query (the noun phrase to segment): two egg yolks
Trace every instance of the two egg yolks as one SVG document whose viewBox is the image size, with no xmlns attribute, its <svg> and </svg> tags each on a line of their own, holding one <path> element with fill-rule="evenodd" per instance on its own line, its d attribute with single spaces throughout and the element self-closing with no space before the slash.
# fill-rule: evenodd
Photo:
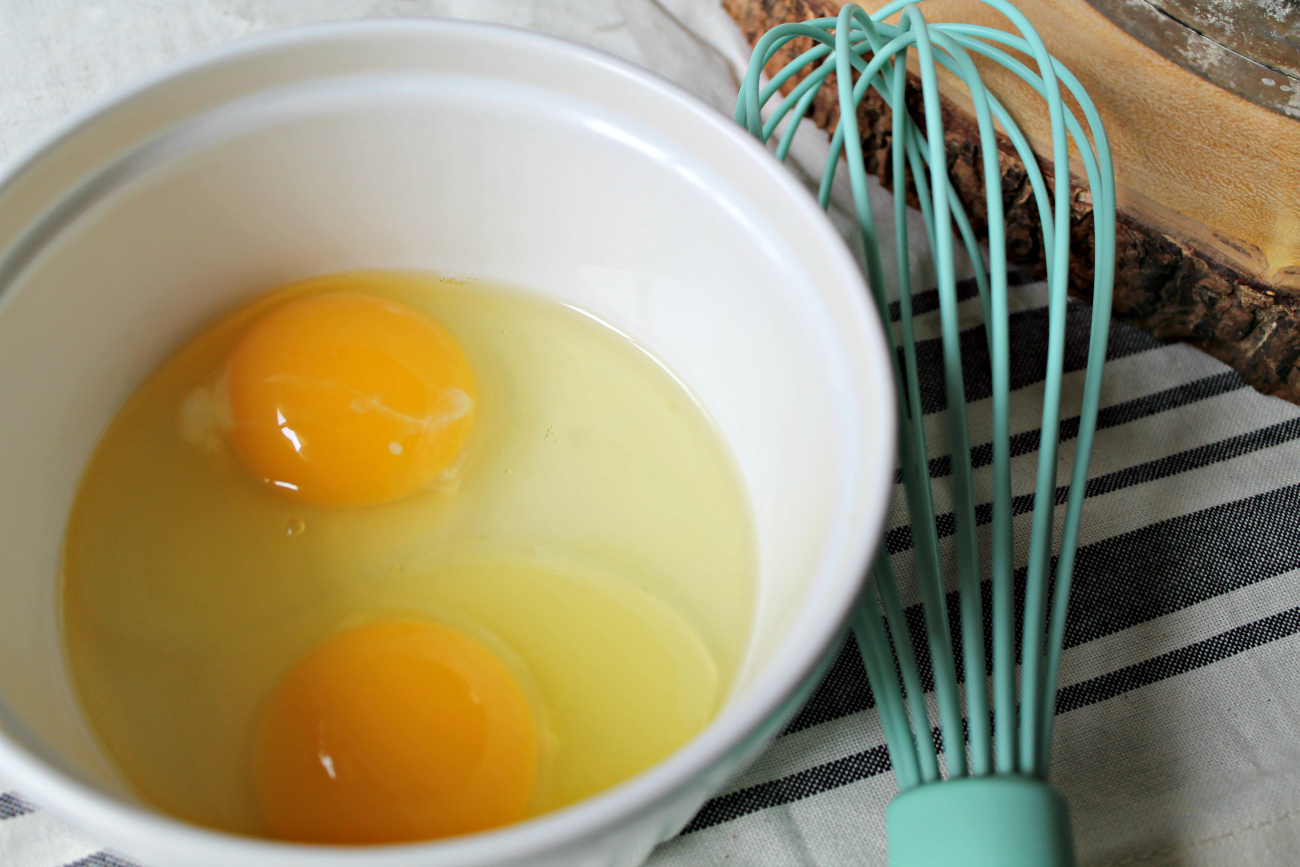
<svg viewBox="0 0 1300 867">
<path fill-rule="evenodd" d="M 326 640 L 297 664 L 277 689 L 259 727 L 255 759 L 256 794 L 267 830 L 276 838 L 313 843 L 360 844 L 412 841 L 470 833 L 520 820 L 525 816 L 535 781 L 538 749 L 536 730 L 526 698 L 503 663 L 479 642 L 449 627 L 413 620 L 386 620 L 345 631 Z"/>
<path fill-rule="evenodd" d="M 480 831 L 523 819 L 532 796 L 538 764 L 537 730 L 520 687 L 499 658 L 466 634 L 432 622 L 388 619 L 331 636 L 300 660 L 275 690 L 259 724 L 254 759 L 255 794 L 268 832 L 276 838 L 313 843 L 366 844 L 431 839 Z M 397 500 L 429 485 L 456 460 L 472 423 L 475 393 L 471 371 L 458 346 L 436 321 L 398 302 L 357 293 L 329 292 L 282 303 L 253 321 L 228 359 L 219 388 L 228 400 L 225 436 L 236 456 L 255 476 L 287 496 L 323 507 L 359 507 Z"/>
<path fill-rule="evenodd" d="M 228 396 L 228 441 L 238 458 L 254 475 L 288 495 L 312 504 L 345 507 L 372 505 L 402 498 L 433 482 L 456 459 L 472 423 L 475 392 L 469 366 L 457 345 L 437 322 L 411 308 L 387 299 L 350 292 L 332 292 L 285 302 L 256 319 L 230 355 L 220 388 Z"/>
</svg>

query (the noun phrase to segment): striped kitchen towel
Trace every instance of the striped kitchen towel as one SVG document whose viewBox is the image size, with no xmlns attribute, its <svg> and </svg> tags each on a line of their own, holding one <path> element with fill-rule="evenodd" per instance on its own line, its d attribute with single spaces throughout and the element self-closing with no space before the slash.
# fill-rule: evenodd
<svg viewBox="0 0 1300 867">
<path fill-rule="evenodd" d="M 1300 407 L 1251 391 L 1235 372 L 1189 346 L 1164 343 L 1118 321 L 1112 324 L 1107 370 L 1058 692 L 1053 778 L 1070 800 L 1082 865 L 1300 864 L 1300 640 Z M 758 763 L 703 809 L 681 835 L 658 850 L 654 867 L 703 864 L 816 865 L 884 864 L 884 808 L 896 790 L 863 667 L 850 637 L 817 692 Z M 1017 372 L 1013 414 L 1016 531 L 1021 565 L 1028 547 L 1041 369 L 1030 365 Z M 1024 306 L 1013 316 L 1012 344 L 1026 355 L 1042 354 L 1044 286 L 1030 283 L 1013 290 Z M 1077 405 L 1087 333 L 1086 306 L 1071 304 L 1071 344 L 1080 354 L 1067 358 L 1067 405 Z M 900 487 L 885 542 L 904 573 L 911 542 Z M 973 415 L 987 414 L 987 372 L 967 369 L 967 398 Z M 924 398 L 929 432 L 943 427 L 943 392 L 935 381 Z M 990 491 L 988 445 L 973 448 L 977 489 Z M 931 476 L 941 483 L 949 468 L 942 455 L 931 461 Z M 983 329 L 973 325 L 965 335 L 982 343 Z M 1061 436 L 1071 438 L 1076 421 L 1066 418 Z M 911 615 L 920 629 L 918 599 L 913 596 Z"/>
</svg>

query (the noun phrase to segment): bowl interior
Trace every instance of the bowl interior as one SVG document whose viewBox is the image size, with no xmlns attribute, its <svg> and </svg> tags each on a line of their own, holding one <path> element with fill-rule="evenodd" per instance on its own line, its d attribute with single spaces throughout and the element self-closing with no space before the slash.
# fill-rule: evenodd
<svg viewBox="0 0 1300 867">
<path fill-rule="evenodd" d="M 866 310 L 859 276 L 811 201 L 737 130 L 670 87 L 592 52 L 493 28 L 404 27 L 389 24 L 265 40 L 176 72 L 65 131 L 0 187 L 0 277 L 6 280 L 0 315 L 0 600 L 0 729 L 15 743 L 101 791 L 126 795 L 85 731 L 62 662 L 57 603 L 60 539 L 80 473 L 106 424 L 142 377 L 208 320 L 270 287 L 311 273 L 393 266 L 493 278 L 525 286 L 590 312 L 649 348 L 699 397 L 729 443 L 750 496 L 759 544 L 759 601 L 748 655 L 724 716 L 720 745 L 758 723 L 811 666 L 837 631 L 883 511 L 892 460 L 892 405 L 878 333 Z"/>
</svg>

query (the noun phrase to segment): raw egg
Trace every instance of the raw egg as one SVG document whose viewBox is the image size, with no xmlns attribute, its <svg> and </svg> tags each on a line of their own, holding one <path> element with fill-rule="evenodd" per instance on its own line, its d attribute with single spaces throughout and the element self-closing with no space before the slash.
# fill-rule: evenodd
<svg viewBox="0 0 1300 867">
<path fill-rule="evenodd" d="M 438 624 L 404 619 L 373 622 L 330 637 L 296 664 L 277 689 L 259 726 L 255 763 L 257 798 L 268 831 L 278 838 L 304 842 L 354 844 L 422 840 L 480 831 L 524 818 L 532 792 L 538 764 L 538 737 L 528 702 L 506 666 L 482 644 L 459 631 Z"/>
<path fill-rule="evenodd" d="M 374 271 L 321 275 L 279 287 L 205 326 L 142 382 L 109 425 L 83 473 L 64 541 L 62 619 L 69 665 L 85 717 L 106 758 L 140 799 L 187 821 L 232 833 L 325 844 L 395 843 L 475 833 L 557 810 L 617 785 L 663 760 L 706 726 L 726 697 L 748 645 L 756 567 L 748 500 L 724 443 L 693 397 L 658 361 L 618 331 L 559 302 L 510 286 L 414 272 Z"/>
<path fill-rule="evenodd" d="M 306 502 L 330 506 L 364 506 L 402 498 L 428 484 L 455 459 L 471 426 L 475 384 L 460 348 L 432 318 L 395 301 L 361 294 L 335 292 L 289 301 L 257 318 L 232 352 L 219 391 L 228 399 L 227 435 L 234 452 L 254 475 L 285 493 Z"/>
</svg>

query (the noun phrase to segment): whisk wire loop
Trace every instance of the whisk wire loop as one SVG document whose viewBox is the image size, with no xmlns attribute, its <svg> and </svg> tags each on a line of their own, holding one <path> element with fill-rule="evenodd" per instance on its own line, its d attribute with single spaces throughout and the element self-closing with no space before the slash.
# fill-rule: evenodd
<svg viewBox="0 0 1300 867">
<path fill-rule="evenodd" d="M 907 699 L 907 708 L 912 721 L 912 730 L 921 735 L 914 738 L 907 732 L 909 743 L 917 754 L 920 778 L 915 780 L 897 779 L 900 791 L 922 782 L 936 782 L 940 777 L 937 752 L 935 746 L 918 663 L 907 623 L 905 611 L 889 557 L 880 557 L 874 567 L 877 587 L 890 635 L 894 637 L 893 645 Z M 887 644 L 889 640 L 879 628 L 873 628 L 874 635 Z M 866 627 L 872 627 L 875 621 L 867 621 L 854 627 L 855 632 Z"/>
<path fill-rule="evenodd" d="M 1113 257 L 1099 257 L 1094 273 L 1093 325 L 1079 435 L 1060 547 L 1061 551 L 1046 643 L 1047 651 L 1043 680 L 1047 685 L 1056 684 L 1064 635 L 1066 607 L 1080 521 L 1085 479 L 1099 401 L 1106 332 L 1104 325 L 1109 320 L 1114 264 Z M 1065 106 L 1064 122 L 1081 158 L 1098 213 L 1114 213 L 1113 184 L 1105 184 L 1102 179 L 1113 175 L 1105 132 L 1094 106 L 1077 79 L 1054 58 L 1052 68 L 1082 109 L 1097 147 L 1095 155 L 1076 116 Z M 979 40 L 984 39 L 1000 42 L 1028 54 L 1029 44 L 1000 30 L 972 25 L 946 25 L 948 34 L 960 44 L 1000 63 L 1045 95 L 1043 80 L 1012 56 Z M 1029 145 L 1017 128 L 1006 121 L 1006 111 L 990 96 L 992 108 L 1013 141 L 1031 175 L 1032 184 L 1041 212 L 1048 208 Z M 1037 742 L 1037 765 L 1044 777 L 1048 769 L 1054 702 L 1041 702 L 1041 727 Z M 1115 228 L 1113 220 L 1096 222 L 1096 250 L 1113 249 Z M 1006 417 L 994 409 L 995 476 L 998 463 L 996 450 L 1007 441 L 995 429 Z M 995 229 L 1000 235 L 1003 226 L 990 215 L 990 252 L 1003 253 L 1001 241 L 992 240 Z M 1010 495 L 1001 498 L 995 493 L 993 502 L 996 538 L 999 506 L 1009 513 Z M 1010 667 L 1000 666 L 995 658 L 995 693 L 1004 694 L 996 682 L 997 675 L 1011 672 Z M 1004 749 L 999 739 L 999 772 L 1008 772 L 1014 768 L 1001 762 Z M 1005 318 L 995 312 L 990 323 L 995 330 Z M 994 481 L 998 489 L 1010 484 L 1008 478 Z M 995 656 L 999 637 L 1005 639 L 1010 633 L 995 633 Z M 993 576 L 1005 573 L 994 563 Z M 995 384 L 994 401 L 999 395 Z M 999 738 L 1008 732 L 998 731 Z"/>
<path fill-rule="evenodd" d="M 905 480 L 924 471 L 925 475 L 914 479 L 915 495 L 908 496 L 908 505 L 913 515 L 915 554 L 930 654 L 940 726 L 945 743 L 962 745 L 956 751 L 946 746 L 944 754 L 949 774 L 960 776 L 966 772 L 961 703 L 955 687 L 955 669 L 951 651 L 951 636 L 944 597 L 937 538 L 932 517 L 934 509 L 930 487 L 926 483 L 928 458 L 923 426 L 918 412 L 920 405 L 914 340 L 910 332 L 910 316 L 903 316 L 903 339 L 909 411 L 904 413 L 905 430 L 900 449 Z M 842 112 L 839 127 L 844 130 L 845 154 L 865 248 L 868 252 L 869 272 L 882 273 L 877 242 L 871 212 L 863 153 L 856 144 L 859 140 L 855 110 Z M 873 78 L 861 74 L 856 88 L 851 67 L 856 56 L 850 49 L 851 26 L 853 16 L 869 22 L 863 29 L 870 33 L 871 23 L 856 5 L 848 4 L 841 11 L 836 30 L 836 78 L 841 104 L 855 106 Z M 882 277 L 877 302 L 887 314 Z M 908 299 L 908 293 L 901 290 L 900 305 Z M 919 739 L 929 733 L 918 729 L 914 736 Z M 917 32 L 918 40 L 925 40 L 924 30 Z"/>
<path fill-rule="evenodd" d="M 864 665 L 873 684 L 873 695 L 883 727 L 887 731 L 886 746 L 900 789 L 911 788 L 924 780 L 931 781 L 937 778 L 937 762 L 931 741 L 929 753 L 929 766 L 925 767 L 925 756 L 919 752 L 912 738 L 903 697 L 896 679 L 890 677 L 891 657 L 889 643 L 880 630 L 868 627 L 880 618 L 881 613 L 874 597 L 867 595 L 853 613 L 851 623 L 852 629 L 863 631 L 864 643 L 861 649 Z"/>
<path fill-rule="evenodd" d="M 1010 366 L 1005 239 L 1000 164 L 997 148 L 981 148 L 989 239 L 989 264 L 987 277 L 963 209 L 954 211 L 975 272 L 985 319 L 991 370 L 993 497 L 991 545 L 992 575 L 1012 576 L 1012 498 L 1010 464 Z M 991 602 L 994 623 L 1007 626 L 994 632 L 994 713 L 1001 723 L 995 730 L 1000 739 L 997 745 L 998 771 L 1004 773 L 1015 771 L 1015 696 L 1012 630 L 1014 611 L 1010 580 L 994 584 Z M 968 86 L 982 142 L 996 140 L 991 99 L 973 61 L 958 41 L 938 30 L 933 41 L 949 55 L 952 62 L 939 58 L 945 66 L 955 69 Z M 970 675 L 966 679 L 971 735 L 972 762 L 976 776 L 993 772 L 989 752 L 993 745 L 987 725 L 989 714 L 982 681 L 974 688 Z M 962 573 L 963 640 L 974 643 L 983 651 L 982 609 L 976 606 L 982 595 L 977 561 L 970 574 Z M 982 653 L 966 665 L 977 680 L 983 672 L 985 659 Z M 969 442 L 960 445 L 964 471 L 971 472 Z"/>
<path fill-rule="evenodd" d="M 779 133 L 775 155 L 786 160 L 797 129 L 832 73 L 840 111 L 817 193 L 823 207 L 828 206 L 841 156 L 846 166 L 868 284 L 882 321 L 890 323 L 889 301 L 857 120 L 858 106 L 872 89 L 892 108 L 889 176 L 893 185 L 898 321 L 885 329 L 899 395 L 899 460 L 912 539 L 912 565 L 926 635 L 915 643 L 891 556 L 882 551 L 852 621 L 901 793 L 889 811 L 891 863 L 940 863 L 1073 864 L 1067 809 L 1061 795 L 1046 785 L 1055 699 L 1089 458 L 1096 427 L 1114 277 L 1115 193 L 1108 141 L 1095 108 L 1076 77 L 1051 56 L 1028 20 L 1006 0 L 982 0 L 1010 20 L 1016 33 L 961 23 L 928 23 L 915 2 L 898 0 L 870 15 L 851 2 L 835 17 L 777 26 L 758 41 L 737 102 L 736 120 L 765 142 Z M 999 130 L 1024 165 L 1042 232 L 1048 297 L 1048 337 L 1022 623 L 1016 624 L 1011 461 L 1011 349 Z M 937 274 L 938 314 L 952 512 L 950 516 L 960 648 L 954 648 L 931 477 L 911 276 L 906 195 L 914 191 Z M 1080 157 L 1093 205 L 1093 307 L 1079 423 L 1055 558 L 1057 483 L 1070 259 L 1070 141 Z M 990 379 L 992 500 L 985 512 L 977 507 L 957 290 L 954 231 L 967 253 L 985 325 Z M 948 170 L 937 68 L 949 70 L 968 90 L 979 135 L 987 221 L 987 263 Z M 1050 187 L 1027 138 L 1003 104 L 985 87 L 973 54 L 1001 65 L 1033 87 L 1046 102 L 1052 135 Z M 942 803 L 970 821 L 962 835 L 917 834 L 921 815 Z M 988 546 L 992 659 L 986 657 L 980 524 L 991 522 Z M 767 65 L 798 37 L 814 43 L 764 83 L 760 76 Z M 914 57 L 920 83 L 920 124 L 908 109 L 908 64 Z M 928 661 L 942 750 L 936 749 L 923 676 Z M 1030 833 L 1014 831 L 1016 818 L 1041 824 Z M 1087 129 L 1062 97 L 1062 86 L 1078 105 Z M 764 120 L 762 111 L 784 88 L 786 92 Z M 1007 50 L 1032 58 L 1036 70 Z"/>
</svg>

